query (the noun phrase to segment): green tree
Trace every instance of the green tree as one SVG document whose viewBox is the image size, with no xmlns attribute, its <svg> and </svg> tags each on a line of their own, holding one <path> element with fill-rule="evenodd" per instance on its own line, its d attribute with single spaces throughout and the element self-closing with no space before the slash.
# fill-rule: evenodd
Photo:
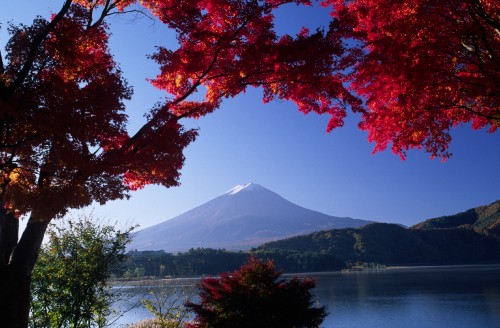
<svg viewBox="0 0 500 328">
<path fill-rule="evenodd" d="M 47 244 L 42 247 L 38 261 L 33 272 L 31 288 L 32 294 L 30 317 L 30 327 L 101 327 L 105 325 L 111 312 L 111 303 L 119 296 L 113 293 L 107 282 L 111 276 L 111 272 L 125 260 L 125 246 L 130 240 L 130 233 L 133 228 L 122 231 L 118 230 L 113 226 L 94 222 L 88 216 L 68 220 L 65 226 L 51 226 L 48 232 L 49 240 Z"/>
<path fill-rule="evenodd" d="M 314 300 L 310 290 L 316 285 L 312 279 L 302 279 L 296 278 L 286 281 L 280 278 L 281 274 L 276 270 L 273 261 L 265 262 L 256 258 L 252 257 L 239 269 L 231 273 L 225 273 L 219 278 L 207 278 L 202 280 L 200 284 L 200 304 L 190 302 L 185 305 L 197 315 L 194 322 L 186 326 L 190 328 L 231 328 L 235 327 L 244 328 L 264 327 L 271 328 L 308 328 L 319 327 L 326 315 L 325 307 L 314 307 Z"/>
</svg>

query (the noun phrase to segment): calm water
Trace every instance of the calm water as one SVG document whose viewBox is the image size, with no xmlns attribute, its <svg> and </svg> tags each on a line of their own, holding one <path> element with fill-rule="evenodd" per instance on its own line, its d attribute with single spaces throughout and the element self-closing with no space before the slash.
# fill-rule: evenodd
<svg viewBox="0 0 500 328">
<path fill-rule="evenodd" d="M 316 278 L 317 288 L 313 291 L 319 303 L 326 306 L 329 313 L 322 327 L 347 328 L 394 328 L 398 327 L 413 328 L 441 328 L 445 327 L 462 328 L 500 328 L 500 265 L 498 266 L 461 266 L 402 268 L 391 268 L 377 272 L 325 273 L 312 273 L 305 276 Z M 116 323 L 116 328 L 125 323 L 136 322 L 151 315 L 144 309 L 138 308 L 129 312 Z M 197 280 L 184 280 L 183 284 L 195 285 Z M 140 297 L 136 295 L 130 295 L 129 302 Z"/>
</svg>

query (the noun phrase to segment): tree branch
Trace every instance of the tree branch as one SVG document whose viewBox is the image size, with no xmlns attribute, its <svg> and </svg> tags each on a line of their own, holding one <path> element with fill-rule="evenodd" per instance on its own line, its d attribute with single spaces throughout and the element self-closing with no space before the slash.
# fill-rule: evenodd
<svg viewBox="0 0 500 328">
<path fill-rule="evenodd" d="M 7 88 L 7 81 L 5 80 L 2 81 L 2 78 L 0 78 L 0 97 L 2 97 L 3 98 L 6 92 Z M 2 75 L 5 71 L 1 50 L 0 51 L 0 75 Z"/>
<path fill-rule="evenodd" d="M 137 9 L 132 9 L 134 10 L 128 10 L 113 12 L 108 14 L 108 16 L 117 15 L 122 15 L 132 13 L 140 14 L 150 19 L 154 19 L 154 18 L 146 13 L 146 11 Z"/>
<path fill-rule="evenodd" d="M 477 12 L 481 10 L 474 8 L 469 8 L 469 14 L 476 23 L 481 33 L 475 33 L 474 36 L 481 39 L 486 51 L 491 59 L 495 61 L 495 52 L 491 46 L 489 42 L 485 28 L 481 23 L 478 18 L 478 16 L 484 19 L 488 24 L 488 20 L 480 14 L 487 15 L 483 12 L 485 11 L 479 12 Z M 475 39 L 473 39 L 474 45 L 474 51 L 480 63 L 484 62 L 481 57 L 481 53 L 478 45 Z M 499 34 L 499 29 L 495 27 L 495 28 Z M 484 67 L 480 67 L 481 71 Z"/>
<path fill-rule="evenodd" d="M 91 28 L 100 25 L 108 14 L 111 9 L 115 7 L 112 7 L 113 4 L 112 3 L 110 7 L 111 0 L 106 0 L 106 4 L 105 4 L 102 12 L 97 21 L 93 24 L 92 23 L 92 14 L 94 7 L 93 5 L 91 8 L 91 12 L 88 23 L 87 28 Z M 119 2 L 120 0 L 116 1 Z"/>
<path fill-rule="evenodd" d="M 445 110 L 462 109 L 468 111 L 477 116 L 484 118 L 488 120 L 493 124 L 495 121 L 499 121 L 500 124 L 500 110 L 498 111 L 498 115 L 488 115 L 475 110 L 470 107 L 462 105 L 437 105 L 435 106 L 431 106 L 424 109 L 429 110 Z"/>
<path fill-rule="evenodd" d="M 0 75 L 4 73 L 4 64 L 3 62 L 1 48 L 0 50 Z"/>
<path fill-rule="evenodd" d="M 87 28 L 93 28 L 99 25 L 103 22 L 105 18 L 109 16 L 116 15 L 126 14 L 134 12 L 135 13 L 139 13 L 149 18 L 153 18 L 148 15 L 142 10 L 136 10 L 138 9 L 123 11 L 116 11 L 112 12 L 113 9 L 117 8 L 118 4 L 124 0 L 117 0 L 112 2 L 112 0 L 106 0 L 106 2 L 100 15 L 98 19 L 93 23 L 92 22 L 92 15 L 89 16 L 89 20 L 87 26 Z M 94 7 L 93 5 L 90 10 L 93 11 Z"/>
<path fill-rule="evenodd" d="M 33 66 L 37 54 L 40 46 L 48 35 L 55 27 L 68 11 L 72 4 L 72 0 L 66 0 L 62 8 L 50 23 L 35 37 L 33 42 L 30 48 L 24 65 L 15 79 L 10 85 L 7 90 L 6 95 L 6 99 L 13 95 L 16 89 L 20 87 L 28 75 Z"/>
<path fill-rule="evenodd" d="M 17 218 L 15 218 L 13 214 L 8 212 L 4 207 L 2 202 L 0 206 L 0 267 L 4 267 L 8 265 L 12 251 L 17 243 L 17 239 L 19 226 L 19 222 Z"/>
<path fill-rule="evenodd" d="M 473 2 L 472 7 L 476 14 L 485 20 L 485 22 L 489 25 L 494 28 L 497 34 L 500 35 L 500 22 L 496 20 L 490 15 L 485 11 L 480 2 L 476 0 L 476 1 Z"/>
<path fill-rule="evenodd" d="M 19 241 L 12 254 L 11 265 L 21 272 L 24 273 L 31 273 L 38 257 L 39 252 L 49 221 L 44 221 L 38 222 L 34 220 L 33 213 Z"/>
<path fill-rule="evenodd" d="M 229 43 L 236 38 L 245 27 L 256 17 L 263 12 L 272 8 L 277 8 L 282 5 L 291 2 L 288 0 L 283 0 L 282 2 L 273 5 L 269 5 L 259 8 L 254 8 L 234 31 L 228 39 L 224 40 L 221 37 L 217 42 L 219 44 L 214 53 L 212 59 L 204 71 L 201 72 L 189 89 L 180 96 L 174 99 L 174 101 L 170 104 L 174 105 L 178 104 L 185 100 L 196 91 L 196 90 L 202 83 L 215 66 L 221 52 L 226 49 L 225 45 Z M 152 116 L 150 120 L 145 124 L 117 151 L 121 152 L 129 150 L 139 138 L 152 128 L 155 123 L 163 114 L 164 110 L 170 110 L 167 108 L 160 110 Z M 191 116 L 200 109 L 195 109 L 175 117 L 175 121 L 178 121 L 184 118 Z M 221 40 L 225 42 L 225 44 L 221 44 Z"/>
<path fill-rule="evenodd" d="M 184 95 L 180 97 L 175 99 L 174 104 L 177 104 L 184 100 L 192 94 L 196 89 L 196 88 L 202 84 L 202 80 L 205 79 L 215 65 L 217 61 L 220 54 L 224 49 L 222 44 L 216 51 L 212 60 L 207 68 L 202 73 L 197 79 L 197 80 L 192 86 Z M 243 29 L 246 26 L 251 22 L 254 17 L 266 10 L 266 8 L 262 8 L 249 15 L 233 33 L 227 42 L 230 44 L 231 41 L 234 40 Z M 190 111 L 181 115 L 177 116 L 177 120 L 180 120 L 182 118 L 188 117 L 195 113 L 198 109 L 194 109 Z"/>
</svg>

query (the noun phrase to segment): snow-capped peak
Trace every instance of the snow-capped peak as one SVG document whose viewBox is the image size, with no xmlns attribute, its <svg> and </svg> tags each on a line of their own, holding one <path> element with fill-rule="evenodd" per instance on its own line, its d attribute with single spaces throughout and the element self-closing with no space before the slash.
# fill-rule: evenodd
<svg viewBox="0 0 500 328">
<path fill-rule="evenodd" d="M 263 189 L 263 187 L 257 184 L 253 183 L 246 183 L 248 184 L 237 185 L 225 193 L 229 195 L 234 195 L 242 191 L 242 190 L 251 191 L 261 189 Z"/>
</svg>

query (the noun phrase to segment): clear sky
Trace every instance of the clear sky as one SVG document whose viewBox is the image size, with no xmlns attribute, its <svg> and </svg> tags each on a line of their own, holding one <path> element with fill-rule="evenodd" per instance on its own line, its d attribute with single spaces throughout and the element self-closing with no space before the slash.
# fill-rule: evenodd
<svg viewBox="0 0 500 328">
<path fill-rule="evenodd" d="M 224 103 L 221 109 L 210 115 L 196 121 L 185 121 L 186 126 L 199 128 L 199 137 L 185 152 L 186 160 L 179 187 L 167 189 L 155 185 L 133 193 L 130 200 L 111 202 L 104 206 L 92 206 L 94 214 L 102 218 L 137 224 L 144 228 L 174 217 L 223 193 L 236 185 L 251 182 L 257 183 L 304 207 L 332 215 L 411 225 L 428 218 L 455 213 L 500 199 L 500 133 L 489 134 L 484 131 L 473 131 L 467 125 L 454 130 L 451 150 L 454 156 L 445 163 L 430 159 L 427 153 L 412 150 L 405 162 L 388 151 L 371 155 L 373 146 L 366 141 L 367 133 L 357 129 L 357 117 L 350 115 L 341 129 L 325 133 L 328 117 L 301 114 L 292 103 L 282 102 L 262 104 L 260 89 L 249 89 L 246 93 Z M 134 19 L 133 14 L 110 19 L 112 29 L 111 48 L 126 77 L 136 92 L 128 107 L 131 132 L 135 131 L 144 121 L 142 114 L 165 95 L 145 82 L 146 77 L 154 77 L 158 71 L 156 65 L 144 57 L 154 52 L 154 45 L 175 46 L 174 34 L 150 19 Z M 6 41 L 6 21 L 29 23 L 38 14 L 46 17 L 62 5 L 62 0 L 18 0 L 2 3 L 0 14 L 1 29 L 0 40 L 2 51 Z M 311 27 L 328 24 L 328 12 L 319 9 L 290 6 L 278 13 L 276 23 L 278 33 L 296 34 L 302 24 Z"/>
</svg>

